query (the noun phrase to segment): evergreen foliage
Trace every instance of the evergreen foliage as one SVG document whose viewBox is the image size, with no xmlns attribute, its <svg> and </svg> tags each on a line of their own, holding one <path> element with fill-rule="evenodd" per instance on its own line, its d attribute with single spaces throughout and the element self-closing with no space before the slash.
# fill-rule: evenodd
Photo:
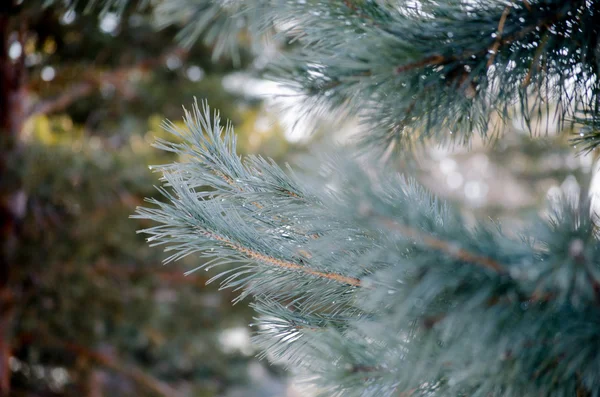
<svg viewBox="0 0 600 397">
<path fill-rule="evenodd" d="M 210 396 L 229 393 L 237 387 L 252 388 L 253 380 L 248 377 L 247 367 L 254 361 L 250 353 L 225 348 L 219 339 L 223 330 L 242 327 L 251 320 L 251 311 L 245 306 L 232 307 L 229 302 L 236 294 L 220 294 L 204 285 L 208 279 L 204 274 L 185 278 L 181 268 L 163 268 L 160 263 L 163 256 L 150 249 L 134 231 L 145 225 L 128 219 L 133 207 L 142 202 L 143 197 L 155 194 L 151 186 L 157 181 L 147 170 L 146 163 L 173 161 L 173 156 L 157 155 L 132 139 L 117 150 L 108 148 L 109 143 L 95 138 L 73 138 L 68 132 L 54 143 L 36 139 L 28 144 L 26 156 L 22 164 L 30 212 L 23 222 L 19 256 L 20 267 L 13 276 L 23 285 L 14 326 L 12 392 L 14 396 L 36 395 L 73 396 L 83 393 L 99 392 L 122 396 L 131 394 L 181 396 L 184 388 L 193 396 Z M 157 380 L 153 382 L 137 379 L 136 371 Z M 181 264 L 189 268 L 193 261 Z M 211 360 L 204 359 L 210 351 Z"/>
<path fill-rule="evenodd" d="M 181 269 L 194 263 L 182 261 L 181 268 L 164 268 L 160 262 L 165 256 L 149 248 L 135 230 L 150 224 L 127 219 L 145 196 L 158 196 L 152 186 L 159 181 L 148 171 L 147 164 L 177 161 L 175 155 L 152 150 L 148 143 L 155 135 L 161 136 L 160 119 L 180 115 L 180 104 L 196 93 L 211 97 L 239 129 L 240 152 L 265 150 L 279 160 L 289 148 L 277 124 L 271 125 L 252 141 L 248 126 L 264 115 L 261 102 L 224 87 L 226 77 L 248 66 L 251 59 L 243 48 L 237 68 L 227 59 L 211 62 L 211 50 L 199 43 L 184 50 L 174 40 L 175 28 L 155 31 L 150 10 L 141 1 L 119 2 L 124 8 L 101 8 L 110 2 L 77 2 L 73 9 L 68 1 L 8 1 L 0 4 L 1 47 L 0 78 L 16 82 L 16 90 L 6 93 L 7 86 L 0 82 L 0 121 L 10 118 L 10 131 L 0 124 L 0 395 L 4 397 L 104 395 L 121 396 L 233 396 L 239 388 L 263 396 L 277 393 L 269 389 L 285 387 L 278 367 L 266 367 L 253 357 L 253 348 L 228 345 L 227 332 L 246 334 L 253 313 L 246 305 L 230 306 L 234 293 L 218 294 L 215 288 L 205 288 L 206 274 L 185 278 Z M 14 134 L 18 149 L 8 147 L 7 133 Z M 14 212 L 14 224 L 7 223 L 6 208 Z M 23 78 L 13 80 L 18 71 Z"/>
<path fill-rule="evenodd" d="M 204 15 L 188 18 L 189 23 L 182 32 L 188 42 L 205 29 L 219 44 L 217 49 L 235 46 L 236 29 L 233 34 L 230 27 L 245 28 L 256 41 L 278 28 L 276 34 L 298 44 L 272 65 L 274 77 L 305 94 L 307 117 L 325 111 L 359 112 L 369 131 L 360 138 L 362 148 L 394 151 L 431 138 L 440 143 L 468 143 L 475 132 L 489 139 L 501 130 L 502 123 L 494 120 L 521 117 L 528 125 L 534 116 L 549 109 L 555 114 L 546 116 L 560 125 L 583 113 L 596 113 L 598 104 L 598 42 L 599 10 L 597 1 L 479 1 L 472 3 L 461 1 L 276 1 L 230 2 L 171 0 L 156 9 L 163 24 L 182 20 L 183 15 Z"/>
<path fill-rule="evenodd" d="M 456 140 L 467 144 L 474 131 L 484 135 L 498 131 L 489 125 L 496 113 L 499 123 L 520 116 L 528 125 L 533 115 L 552 109 L 546 116 L 560 126 L 567 120 L 585 117 L 591 128 L 583 137 L 588 148 L 594 148 L 598 101 L 598 1 L 325 1 L 258 1 L 241 3 L 170 0 L 171 10 L 214 7 L 214 17 L 190 21 L 190 32 L 229 26 L 227 15 L 242 19 L 251 32 L 267 33 L 271 28 L 295 42 L 274 68 L 277 78 L 299 89 L 305 96 L 308 115 L 337 109 L 359 113 L 368 130 L 363 136 L 361 157 L 346 153 L 331 153 L 316 161 L 319 177 L 300 176 L 263 157 L 237 155 L 234 131 L 203 103 L 186 112 L 184 128 L 165 124 L 178 140 L 157 142 L 157 148 L 183 155 L 183 161 L 157 167 L 162 176 L 164 201 L 150 200 L 150 207 L 138 209 L 136 217 L 155 221 L 158 225 L 144 230 L 152 244 L 165 244 L 175 260 L 196 253 L 210 260 L 194 270 L 230 264 L 212 279 L 252 297 L 258 314 L 256 339 L 267 356 L 305 374 L 324 396 L 600 396 L 600 281 L 598 228 L 585 195 L 577 200 L 566 196 L 551 204 L 545 213 L 532 217 L 523 231 L 505 230 L 495 222 L 467 219 L 459 209 L 433 196 L 414 181 L 378 164 L 396 149 L 406 150 L 426 138 L 443 145 Z"/>
<path fill-rule="evenodd" d="M 157 147 L 185 155 L 186 161 L 156 168 L 163 173 L 167 202 L 150 200 L 157 208 L 139 208 L 138 217 L 155 220 L 161 225 L 143 231 L 151 235 L 150 240 L 174 250 L 171 261 L 198 252 L 210 260 L 198 268 L 210 268 L 234 261 L 238 265 L 213 277 L 225 287 L 243 289 L 240 298 L 252 293 L 260 318 L 258 339 L 268 354 L 290 366 L 304 368 L 321 384 L 325 395 L 393 395 L 401 390 L 412 395 L 531 395 L 570 395 L 574 389 L 599 390 L 597 371 L 599 346 L 595 329 L 598 271 L 594 261 L 600 247 L 588 207 L 567 201 L 557 203 L 549 220 L 533 219 L 534 227 L 518 236 L 504 233 L 499 226 L 483 222 L 472 226 L 452 207 L 439 202 L 414 182 L 394 174 L 380 173 L 374 182 L 357 163 L 340 155 L 320 161 L 330 174 L 318 181 L 300 181 L 269 161 L 256 156 L 241 160 L 235 152 L 235 138 L 230 127 L 223 128 L 205 105 L 186 115 L 186 129 L 169 127 L 184 143 L 158 142 Z"/>
</svg>

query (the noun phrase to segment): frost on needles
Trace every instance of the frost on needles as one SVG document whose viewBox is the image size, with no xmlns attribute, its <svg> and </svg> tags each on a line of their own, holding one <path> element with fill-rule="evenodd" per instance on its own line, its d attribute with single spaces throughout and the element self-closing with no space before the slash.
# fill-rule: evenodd
<svg viewBox="0 0 600 397">
<path fill-rule="evenodd" d="M 362 396 L 418 396 L 479 395 L 484 396 L 571 395 L 579 389 L 595 395 L 600 389 L 600 288 L 597 262 L 600 254 L 596 225 L 591 220 L 588 207 L 564 200 L 554 204 L 551 218 L 534 220 L 531 227 L 517 237 L 505 235 L 500 226 L 489 222 L 468 226 L 458 210 L 436 199 L 415 182 L 394 173 L 382 172 L 374 181 L 355 160 L 336 154 L 322 160 L 329 174 L 320 180 L 306 181 L 270 161 L 253 155 L 243 159 L 235 153 L 235 136 L 230 125 L 223 127 L 216 112 L 213 117 L 205 102 L 186 113 L 184 129 L 167 123 L 173 142 L 159 140 L 156 147 L 181 154 L 182 162 L 156 167 L 162 174 L 164 201 L 150 200 L 151 206 L 138 209 L 136 217 L 154 221 L 157 225 L 144 231 L 153 245 L 165 244 L 174 260 L 193 253 L 206 259 L 198 269 L 225 266 L 213 278 L 225 287 L 240 289 L 240 299 L 250 295 L 259 317 L 257 341 L 270 358 L 306 375 L 327 395 Z"/>
</svg>

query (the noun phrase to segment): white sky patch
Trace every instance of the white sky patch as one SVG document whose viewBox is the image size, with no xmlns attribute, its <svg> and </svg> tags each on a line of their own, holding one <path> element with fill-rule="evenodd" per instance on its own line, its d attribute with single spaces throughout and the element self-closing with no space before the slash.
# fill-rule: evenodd
<svg viewBox="0 0 600 397">
<path fill-rule="evenodd" d="M 230 74 L 224 78 L 222 84 L 226 91 L 233 92 L 237 92 L 249 97 L 262 99 L 268 112 L 276 114 L 280 122 L 284 129 L 284 134 L 286 139 L 291 142 L 299 142 L 307 139 L 314 128 L 313 122 L 302 116 L 305 109 L 302 104 L 302 98 L 301 94 L 290 88 L 278 83 L 252 77 L 245 73 L 238 72 Z"/>
<path fill-rule="evenodd" d="M 100 29 L 105 33 L 109 34 L 113 34 L 115 31 L 119 23 L 119 17 L 114 13 L 106 13 L 101 19 L 99 25 Z"/>
<path fill-rule="evenodd" d="M 9 57 L 13 60 L 17 59 L 21 56 L 22 52 L 22 45 L 18 42 L 15 41 L 10 45 L 8 53 Z"/>
<path fill-rule="evenodd" d="M 488 192 L 488 188 L 486 184 L 480 181 L 473 180 L 469 181 L 465 184 L 464 191 L 466 197 L 471 203 L 476 205 L 480 205 L 484 202 Z"/>
<path fill-rule="evenodd" d="M 56 73 L 55 69 L 51 66 L 46 66 L 42 68 L 41 72 L 41 76 L 42 80 L 47 82 L 50 81 L 54 79 L 56 75 Z"/>
<path fill-rule="evenodd" d="M 464 179 L 462 175 L 458 172 L 451 172 L 447 177 L 446 181 L 450 189 L 454 190 L 459 188 L 463 183 Z"/>
<path fill-rule="evenodd" d="M 253 349 L 251 343 L 250 331 L 245 327 L 234 327 L 236 328 L 231 328 L 221 331 L 218 337 L 219 342 L 221 345 L 224 352 L 231 353 L 238 351 L 245 355 L 249 355 L 253 353 Z"/>
<path fill-rule="evenodd" d="M 454 160 L 450 158 L 445 158 L 441 160 L 439 165 L 440 169 L 443 173 L 447 175 L 455 170 L 457 165 L 455 160 Z"/>
<path fill-rule="evenodd" d="M 188 79 L 194 82 L 197 82 L 201 80 L 205 75 L 205 74 L 204 70 L 200 67 L 196 65 L 191 65 L 193 66 L 188 67 L 186 71 L 186 75 Z"/>
</svg>

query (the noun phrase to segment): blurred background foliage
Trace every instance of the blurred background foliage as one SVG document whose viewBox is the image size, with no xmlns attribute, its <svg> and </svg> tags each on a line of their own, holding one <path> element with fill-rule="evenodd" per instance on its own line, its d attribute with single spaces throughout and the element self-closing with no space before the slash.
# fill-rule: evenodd
<svg viewBox="0 0 600 397">
<path fill-rule="evenodd" d="M 155 31 L 149 13 L 131 3 L 123 14 L 88 15 L 56 5 L 44 8 L 26 1 L 10 19 L 14 29 L 9 38 L 8 54 L 14 63 L 24 61 L 26 114 L 19 136 L 23 149 L 13 164 L 22 186 L 18 196 L 26 208 L 19 225 L 15 267 L 11 283 L 19 286 L 11 330 L 11 396 L 129 396 L 133 395 L 202 396 L 255 396 L 283 395 L 285 387 L 280 370 L 254 358 L 248 326 L 252 321 L 250 309 L 245 304 L 231 305 L 235 292 L 217 293 L 215 285 L 206 286 L 205 273 L 183 276 L 183 269 L 197 266 L 194 258 L 163 268 L 160 252 L 150 248 L 135 230 L 148 226 L 128 218 L 144 198 L 156 195 L 157 176 L 148 170 L 148 165 L 176 161 L 173 156 L 151 148 L 153 140 L 166 134 L 159 125 L 166 117 L 177 122 L 182 116 L 181 104 L 190 104 L 195 96 L 207 99 L 235 124 L 244 153 L 259 152 L 283 161 L 291 146 L 276 119 L 266 111 L 260 99 L 226 87 L 225 78 L 246 69 L 258 73 L 251 53 L 242 51 L 241 63 L 235 65 L 227 59 L 211 62 L 211 49 L 201 45 L 184 50 L 176 46 L 175 28 Z"/>
<path fill-rule="evenodd" d="M 269 102 L 261 100 L 261 94 L 288 93 L 259 79 L 273 49 L 267 46 L 261 54 L 243 47 L 237 64 L 227 59 L 211 60 L 212 49 L 198 43 L 185 51 L 176 44 L 177 26 L 156 31 L 149 11 L 130 1 L 122 16 L 83 14 L 81 5 L 73 11 L 59 5 L 41 8 L 41 2 L 24 0 L 9 18 L 6 50 L 13 65 L 23 64 L 24 77 L 21 89 L 24 116 L 17 135 L 23 147 L 12 159 L 10 172 L 3 174 L 2 186 L 13 186 L 6 175 L 17 174 L 16 207 L 23 206 L 11 282 L 15 294 L 10 331 L 10 355 L 11 396 L 129 396 L 133 395 L 262 397 L 293 395 L 281 369 L 255 359 L 248 326 L 252 321 L 252 313 L 245 303 L 231 306 L 235 291 L 218 291 L 215 285 L 204 286 L 211 274 L 182 275 L 184 271 L 199 265 L 194 257 L 165 267 L 159 250 L 150 248 L 136 231 L 149 225 L 128 218 L 145 197 L 156 196 L 157 177 L 147 166 L 175 161 L 174 155 L 157 151 L 150 146 L 156 137 L 167 137 L 160 124 L 166 117 L 176 122 L 182 117 L 181 104 L 190 104 L 194 96 L 205 99 L 235 125 L 241 153 L 260 153 L 282 162 L 304 152 L 310 125 L 301 120 L 294 131 L 285 125 L 286 113 L 275 115 Z M 512 221 L 538 209 L 547 196 L 587 185 L 593 174 L 593 156 L 577 156 L 568 140 L 573 131 L 554 131 L 540 125 L 538 134 L 546 138 L 532 137 L 516 119 L 494 146 L 475 140 L 469 149 L 428 146 L 389 164 L 417 177 L 432 190 L 473 212 Z M 319 147 L 332 140 L 347 145 L 354 133 L 368 133 L 350 117 L 333 129 L 330 123 L 323 123 L 309 139 Z M 301 112 L 288 101 L 289 107 L 293 116 Z"/>
</svg>

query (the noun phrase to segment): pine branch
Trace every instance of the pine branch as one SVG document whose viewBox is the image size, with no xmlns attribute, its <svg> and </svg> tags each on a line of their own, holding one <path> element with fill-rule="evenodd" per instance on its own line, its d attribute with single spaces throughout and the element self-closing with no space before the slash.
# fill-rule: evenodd
<svg viewBox="0 0 600 397">
<path fill-rule="evenodd" d="M 121 278 L 133 279 L 146 276 L 151 277 L 155 277 L 168 284 L 179 285 L 190 285 L 203 286 L 209 279 L 200 275 L 193 275 L 187 276 L 177 270 L 157 270 L 149 268 L 135 268 L 125 265 L 119 265 L 100 263 L 93 266 L 93 271 L 98 273 L 103 276 L 113 276 Z"/>
<path fill-rule="evenodd" d="M 580 152 L 583 153 L 589 153 L 597 149 L 600 145 L 600 115 L 592 112 L 576 118 L 573 120 L 581 126 L 574 137 L 570 140 L 572 144 L 577 147 L 581 147 Z"/>
<path fill-rule="evenodd" d="M 420 186 L 393 173 L 383 173 L 374 180 L 356 160 L 339 154 L 318 161 L 327 172 L 313 184 L 286 175 L 275 163 L 259 158 L 241 159 L 236 153 L 232 127 L 221 128 L 218 117 L 211 119 L 207 105 L 186 113 L 185 128 L 169 127 L 179 142 L 159 141 L 158 147 L 184 155 L 185 162 L 161 166 L 166 203 L 151 201 L 156 208 L 139 208 L 137 216 L 160 224 L 146 231 L 152 243 L 167 244 L 176 251 L 171 260 L 196 252 L 212 259 L 200 268 L 235 262 L 232 267 L 215 277 L 223 279 L 223 287 L 242 288 L 257 299 L 259 335 L 257 341 L 268 356 L 305 371 L 331 395 L 392 396 L 403 390 L 414 391 L 415 395 L 494 394 L 499 386 L 520 395 L 550 391 L 529 381 L 550 376 L 559 379 L 552 390 L 572 391 L 573 373 L 580 373 L 588 391 L 600 386 L 590 377 L 600 353 L 595 347 L 587 348 L 584 361 L 576 358 L 573 346 L 596 346 L 595 323 L 600 275 L 596 258 L 600 257 L 596 228 L 585 205 L 575 208 L 567 201 L 551 211 L 547 220 L 539 219 L 519 238 L 507 237 L 498 226 L 478 222 L 470 228 L 458 210 L 440 202 Z M 530 363 L 518 373 L 511 372 L 513 356 Z M 552 350 L 535 345 L 534 340 L 553 340 Z M 573 333 L 572 327 L 592 330 L 588 333 Z M 299 225 L 307 233 L 292 233 Z"/>
<path fill-rule="evenodd" d="M 324 394 L 351 396 L 424 396 L 471 395 L 491 396 L 592 394 L 600 390 L 599 292 L 600 288 L 600 242 L 588 205 L 575 206 L 565 198 L 544 217 L 534 217 L 527 231 L 505 234 L 498 225 L 477 221 L 468 223 L 458 209 L 440 202 L 415 182 L 384 171 L 374 179 L 356 159 L 341 154 L 321 160 L 320 176 L 313 182 L 288 175 L 271 160 L 238 157 L 231 125 L 223 129 L 205 106 L 186 113 L 184 128 L 167 125 L 179 142 L 158 141 L 157 147 L 185 156 L 186 161 L 157 168 L 164 174 L 162 192 L 167 202 L 151 201 L 155 208 L 139 208 L 137 217 L 154 220 L 159 225 L 145 231 L 153 244 L 167 244 L 174 260 L 196 252 L 211 260 L 198 268 L 231 264 L 219 277 L 224 287 L 244 289 L 242 296 L 254 295 L 260 316 L 258 341 L 269 357 L 308 372 Z M 304 94 L 309 113 L 341 109 L 355 111 L 373 128 L 362 143 L 384 146 L 380 161 L 390 157 L 392 152 L 430 138 L 445 142 L 458 139 L 467 144 L 474 130 L 487 135 L 491 116 L 518 114 L 530 125 L 532 115 L 541 114 L 551 100 L 557 104 L 556 120 L 559 126 L 583 112 L 592 123 L 597 114 L 598 26 L 600 2 L 547 0 L 499 2 L 370 2 L 339 0 L 327 2 L 256 1 L 251 4 L 175 0 L 166 7 L 168 18 L 205 13 L 199 22 L 187 21 L 188 32 L 207 30 L 221 51 L 236 40 L 220 31 L 238 17 L 236 36 L 243 27 L 261 36 L 266 28 L 278 26 L 281 35 L 298 42 L 276 67 L 276 77 Z M 580 143 L 595 145 L 595 129 Z"/>
<path fill-rule="evenodd" d="M 321 272 L 308 268 L 307 266 L 296 263 L 275 258 L 261 253 L 232 242 L 226 238 L 209 232 L 203 232 L 208 238 L 234 250 L 244 255 L 248 258 L 277 268 L 292 271 L 298 271 L 315 277 L 353 286 L 361 286 L 360 278 L 349 277 L 338 274 Z"/>
<path fill-rule="evenodd" d="M 468 144 L 475 130 L 485 138 L 498 132 L 502 125 L 489 125 L 492 117 L 515 113 L 527 120 L 544 110 L 548 100 L 558 105 L 556 124 L 560 127 L 580 111 L 595 111 L 598 91 L 596 50 L 599 2 L 579 0 L 567 2 L 556 0 L 480 2 L 472 6 L 462 2 L 424 2 L 417 7 L 411 3 L 390 4 L 378 2 L 336 0 L 327 2 L 293 2 L 258 0 L 251 2 L 221 2 L 173 0 L 165 17 L 164 24 L 173 23 L 187 14 L 207 12 L 207 18 L 189 19 L 186 40 L 204 31 L 223 48 L 235 48 L 237 32 L 230 35 L 231 19 L 239 19 L 235 32 L 245 28 L 259 41 L 271 25 L 285 28 L 278 34 L 301 45 L 285 48 L 286 56 L 272 67 L 273 78 L 304 94 L 307 118 L 325 112 L 336 114 L 356 113 L 371 129 L 358 143 L 385 153 L 385 149 L 402 150 L 431 138 L 443 143 L 452 141 Z M 540 61 L 548 66 L 540 69 Z M 552 115 L 543 115 L 549 122 Z"/>
<path fill-rule="evenodd" d="M 564 19 L 569 11 L 560 11 L 550 14 L 542 19 L 531 25 L 527 25 L 519 29 L 513 34 L 503 38 L 504 27 L 511 9 L 516 8 L 517 2 L 513 2 L 504 8 L 498 23 L 498 26 L 494 35 L 496 39 L 491 47 L 482 49 L 475 52 L 473 51 L 462 53 L 456 56 L 446 57 L 440 54 L 429 56 L 421 60 L 407 65 L 399 66 L 396 70 L 397 74 L 422 68 L 428 66 L 436 66 L 448 64 L 458 61 L 466 61 L 474 56 L 485 56 L 485 54 L 489 54 L 488 60 L 486 65 L 488 69 L 495 64 L 496 55 L 500 47 L 512 44 L 516 41 L 522 39 L 534 31 L 540 31 L 541 28 L 548 29 L 555 23 Z M 571 5 L 576 9 L 584 3 L 584 1 L 578 1 Z"/>
<path fill-rule="evenodd" d="M 81 6 L 85 14 L 97 13 L 100 17 L 105 15 L 109 12 L 113 12 L 117 14 L 122 14 L 128 5 L 134 4 L 134 6 L 141 10 L 149 6 L 149 0 L 141 0 L 137 1 L 127 0 L 88 0 L 84 1 L 78 0 L 44 0 L 42 6 L 47 7 L 57 3 L 69 8 L 78 8 Z"/>
<path fill-rule="evenodd" d="M 250 157 L 244 162 L 235 152 L 235 139 L 230 124 L 226 126 L 224 136 L 218 113 L 211 119 L 209 107 L 204 103 L 202 110 L 196 105 L 191 113 L 186 111 L 185 128 L 181 129 L 172 124 L 165 125 L 181 142 L 158 141 L 156 146 L 185 156 L 187 162 L 156 167 L 163 175 L 164 188 L 159 189 L 171 204 L 150 200 L 158 209 L 139 208 L 135 217 L 154 220 L 162 225 L 142 231 L 151 235 L 149 241 L 171 245 L 168 249 L 177 251 L 167 260 L 175 260 L 196 251 L 215 258 L 199 268 L 240 261 L 239 272 L 228 270 L 214 278 L 223 278 L 223 287 L 246 288 L 240 299 L 250 292 L 269 295 L 278 300 L 304 300 L 306 310 L 314 306 L 345 306 L 350 295 L 346 295 L 347 289 L 361 286 L 360 269 L 329 268 L 325 263 L 315 261 L 306 249 L 298 250 L 298 243 L 313 240 L 318 233 L 311 232 L 310 225 L 302 226 L 296 212 L 288 213 L 287 209 L 319 206 L 317 197 L 303 191 L 295 180 L 286 175 L 274 162 L 257 157 Z M 307 288 L 318 279 L 327 286 L 334 282 L 340 286 L 330 289 L 331 300 L 325 305 L 322 295 L 287 288 L 295 283 L 298 288 L 300 278 Z M 273 280 L 273 270 L 277 270 L 279 279 Z M 285 208 L 285 211 L 272 211 L 277 207 Z M 218 251 L 211 251 L 218 246 Z"/>
<path fill-rule="evenodd" d="M 422 244 L 426 247 L 441 251 L 449 256 L 464 262 L 468 262 L 493 271 L 497 273 L 506 273 L 505 267 L 496 261 L 487 257 L 472 253 L 451 243 L 423 233 L 409 227 L 400 224 L 392 220 L 383 218 L 378 218 L 379 222 L 390 229 L 394 230 L 406 237 L 414 240 L 418 244 Z"/>
<path fill-rule="evenodd" d="M 557 125 L 561 126 L 581 111 L 596 111 L 597 57 L 596 53 L 598 2 L 580 0 L 568 2 L 553 0 L 483 2 L 471 7 L 461 2 L 424 3 L 418 7 L 410 3 L 390 4 L 379 2 L 336 0 L 329 2 L 288 2 L 276 0 L 257 0 L 250 2 L 207 0 L 167 0 L 156 5 L 155 16 L 159 26 L 184 25 L 180 38 L 187 47 L 204 34 L 206 43 L 214 45 L 214 57 L 228 52 L 236 56 L 240 33 L 247 31 L 255 44 L 275 30 L 284 28 L 278 35 L 303 44 L 286 48 L 290 55 L 272 67 L 273 77 L 304 93 L 308 115 L 331 111 L 355 112 L 373 128 L 360 142 L 385 152 L 410 148 L 413 144 L 433 137 L 443 143 L 451 141 L 468 144 L 475 129 L 485 138 L 496 133 L 502 124 L 490 126 L 490 118 L 514 112 L 528 120 L 543 109 L 548 99 L 558 104 Z M 89 87 L 85 84 L 72 90 L 75 97 L 88 95 Z M 105 2 L 105 9 L 126 4 L 120 0 Z M 349 30 L 361 33 L 348 39 Z M 540 61 L 549 67 L 539 68 Z M 318 65 L 311 61 L 319 57 Z M 569 106 L 559 106 L 569 100 Z M 63 100 L 70 101 L 66 93 Z"/>
</svg>

